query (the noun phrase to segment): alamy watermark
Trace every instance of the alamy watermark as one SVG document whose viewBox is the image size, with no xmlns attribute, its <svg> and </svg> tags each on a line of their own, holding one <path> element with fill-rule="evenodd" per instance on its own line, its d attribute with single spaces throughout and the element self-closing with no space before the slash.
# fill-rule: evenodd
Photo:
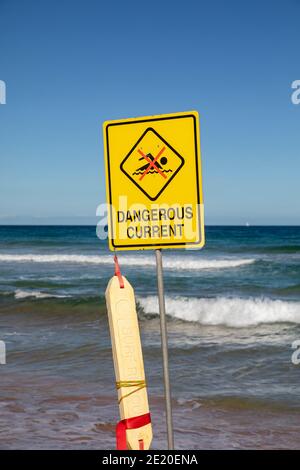
<svg viewBox="0 0 300 470">
<path fill-rule="evenodd" d="M 294 340 L 292 344 L 292 349 L 294 349 L 295 350 L 292 355 L 291 358 L 292 363 L 295 365 L 299 365 L 300 363 L 300 340 Z"/>
<path fill-rule="evenodd" d="M 6 363 L 6 346 L 5 342 L 0 340 L 0 365 L 5 365 Z"/>
<path fill-rule="evenodd" d="M 2 105 L 6 104 L 6 83 L 2 80 L 0 80 L 0 106 L 2 103 Z"/>
<path fill-rule="evenodd" d="M 294 80 L 291 85 L 291 88 L 295 91 L 293 91 L 291 96 L 291 100 L 294 105 L 299 105 L 300 103 L 300 80 Z"/>
<path fill-rule="evenodd" d="M 183 241 L 194 241 L 198 235 L 198 225 L 204 210 L 202 204 L 182 204 L 174 203 L 170 205 L 166 204 L 157 204 L 153 203 L 146 206 L 140 203 L 129 204 L 127 196 L 119 196 L 117 207 L 107 204 L 100 204 L 97 209 L 96 214 L 100 219 L 97 225 L 97 235 L 99 239 L 103 240 L 108 237 L 109 225 L 111 229 L 110 237 L 120 240 L 129 240 L 137 242 L 140 240 L 175 240 L 179 242 Z"/>
</svg>

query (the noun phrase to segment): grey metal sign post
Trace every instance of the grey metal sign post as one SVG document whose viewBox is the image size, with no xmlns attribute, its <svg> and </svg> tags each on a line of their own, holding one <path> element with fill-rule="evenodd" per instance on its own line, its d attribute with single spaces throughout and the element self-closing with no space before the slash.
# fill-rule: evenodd
<svg viewBox="0 0 300 470">
<path fill-rule="evenodd" d="M 158 288 L 159 308 L 160 318 L 161 338 L 162 350 L 163 362 L 164 384 L 165 391 L 166 411 L 167 427 L 168 449 L 174 449 L 174 439 L 173 430 L 172 413 L 171 394 L 169 374 L 168 351 L 167 327 L 166 322 L 165 304 L 164 289 L 163 274 L 162 257 L 162 253 L 160 249 L 155 250 L 156 256 L 157 282 Z"/>
</svg>

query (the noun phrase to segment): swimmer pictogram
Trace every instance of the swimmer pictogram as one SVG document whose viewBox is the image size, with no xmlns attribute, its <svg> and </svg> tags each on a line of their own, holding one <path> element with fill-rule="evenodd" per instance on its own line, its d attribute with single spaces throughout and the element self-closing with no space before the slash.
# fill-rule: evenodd
<svg viewBox="0 0 300 470">
<path fill-rule="evenodd" d="M 172 180 L 184 164 L 184 158 L 160 135 L 152 128 L 148 128 L 142 135 L 126 156 L 120 166 L 122 172 L 152 201 L 156 200 Z"/>
<path fill-rule="evenodd" d="M 173 172 L 172 171 L 171 169 L 167 170 L 163 169 L 162 165 L 166 165 L 168 161 L 167 157 L 164 156 L 158 161 L 159 158 L 164 151 L 166 147 L 163 147 L 155 158 L 153 157 L 151 153 L 150 153 L 146 155 L 140 150 L 142 149 L 138 149 L 139 154 L 143 157 L 138 160 L 142 160 L 144 159 L 149 163 L 147 164 L 142 166 L 136 170 L 133 174 L 133 175 L 137 175 L 141 174 L 140 180 L 142 180 L 146 174 L 150 174 L 159 173 L 164 179 L 167 176 L 163 173 Z"/>
</svg>

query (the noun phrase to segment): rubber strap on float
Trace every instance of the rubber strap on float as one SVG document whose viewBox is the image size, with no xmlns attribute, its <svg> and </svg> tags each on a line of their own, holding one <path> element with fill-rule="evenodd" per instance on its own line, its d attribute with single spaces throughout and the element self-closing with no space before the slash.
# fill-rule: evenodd
<svg viewBox="0 0 300 470">
<path fill-rule="evenodd" d="M 118 261 L 117 255 L 115 253 L 114 257 L 115 269 L 115 275 L 118 277 L 120 288 L 124 288 L 124 283 L 120 268 Z"/>
</svg>

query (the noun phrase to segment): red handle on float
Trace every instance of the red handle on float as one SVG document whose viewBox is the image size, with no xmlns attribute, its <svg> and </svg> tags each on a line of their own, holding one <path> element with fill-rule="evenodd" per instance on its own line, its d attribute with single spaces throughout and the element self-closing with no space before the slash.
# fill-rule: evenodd
<svg viewBox="0 0 300 470">
<path fill-rule="evenodd" d="M 126 435 L 126 429 L 136 429 L 151 423 L 151 417 L 150 412 L 146 414 L 135 417 L 122 420 L 117 424 L 116 429 L 116 434 L 117 450 L 127 450 Z M 140 450 L 144 450 L 144 444 L 143 439 L 139 441 Z"/>
</svg>

